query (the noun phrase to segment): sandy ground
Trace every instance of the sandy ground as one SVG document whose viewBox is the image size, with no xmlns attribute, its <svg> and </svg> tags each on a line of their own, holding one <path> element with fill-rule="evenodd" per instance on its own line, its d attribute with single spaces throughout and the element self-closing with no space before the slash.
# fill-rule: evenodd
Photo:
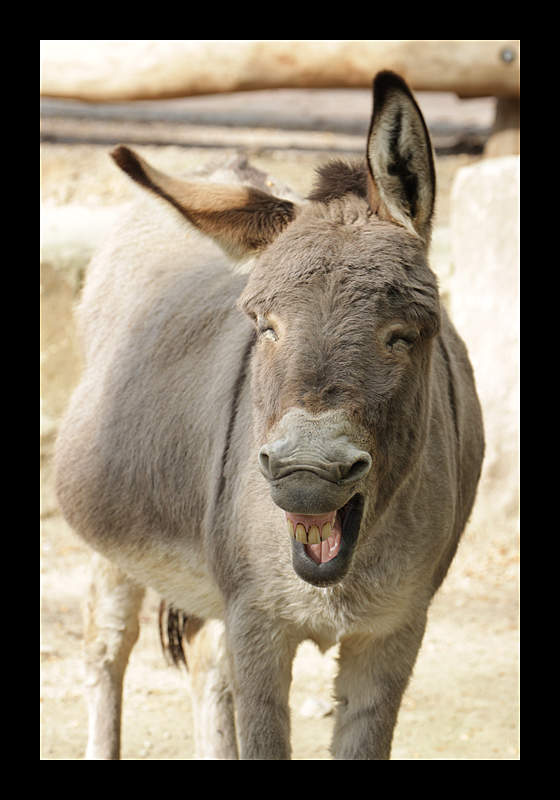
<svg viewBox="0 0 560 800">
<path fill-rule="evenodd" d="M 508 532 L 489 530 L 479 521 L 465 536 L 449 576 L 433 604 L 423 647 L 400 712 L 393 748 L 393 760 L 517 760 L 519 756 L 518 707 L 518 559 L 516 542 Z M 44 448 L 44 491 L 41 548 L 41 758 L 45 760 L 82 760 L 87 737 L 87 718 L 83 694 L 81 605 L 88 579 L 89 552 L 62 520 L 50 492 L 49 454 L 57 419 L 49 419 Z M 125 680 L 122 757 L 126 760 L 175 760 L 195 758 L 187 674 L 168 666 L 161 652 L 157 628 L 158 596 L 149 592 L 143 608 L 141 637 L 133 652 Z M 127 188 L 106 157 L 107 146 L 44 144 L 42 158 L 44 229 L 51 231 L 43 240 L 47 268 L 68 276 L 77 246 L 67 232 L 68 220 L 85 219 L 84 230 L 94 226 L 99 213 L 126 198 Z M 324 656 L 310 643 L 303 644 L 296 657 L 291 699 L 293 757 L 297 760 L 328 760 L 333 724 L 331 689 L 336 667 L 336 648 Z M 271 169 L 302 191 L 308 189 L 312 167 L 322 157 L 315 152 L 254 152 L 256 165 Z M 204 161 L 212 152 L 164 147 L 144 150 L 163 169 Z M 466 156 L 437 159 L 440 182 L 439 223 L 445 241 L 448 193 L 454 172 Z M 54 418 L 66 390 L 55 391 Z"/>
</svg>

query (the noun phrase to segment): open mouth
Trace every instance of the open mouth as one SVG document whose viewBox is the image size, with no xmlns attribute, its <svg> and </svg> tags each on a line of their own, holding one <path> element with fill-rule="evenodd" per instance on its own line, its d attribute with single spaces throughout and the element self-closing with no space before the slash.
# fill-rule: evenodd
<svg viewBox="0 0 560 800">
<path fill-rule="evenodd" d="M 300 577 L 309 582 L 319 586 L 324 586 L 340 581 L 344 576 L 349 568 L 360 528 L 363 510 L 363 498 L 356 494 L 346 505 L 335 511 L 321 515 L 304 515 L 285 512 L 288 532 L 292 538 L 293 566 Z"/>
</svg>

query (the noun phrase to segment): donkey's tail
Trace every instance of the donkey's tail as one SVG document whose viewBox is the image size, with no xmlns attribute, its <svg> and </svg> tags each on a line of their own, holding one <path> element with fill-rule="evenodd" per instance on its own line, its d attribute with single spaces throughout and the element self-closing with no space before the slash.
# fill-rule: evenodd
<svg viewBox="0 0 560 800">
<path fill-rule="evenodd" d="M 187 659 L 185 649 L 185 640 L 189 640 L 203 626 L 203 620 L 186 614 L 173 606 L 166 601 L 162 599 L 159 610 L 159 628 L 161 644 L 168 663 L 178 667 L 182 665 L 188 669 Z"/>
</svg>

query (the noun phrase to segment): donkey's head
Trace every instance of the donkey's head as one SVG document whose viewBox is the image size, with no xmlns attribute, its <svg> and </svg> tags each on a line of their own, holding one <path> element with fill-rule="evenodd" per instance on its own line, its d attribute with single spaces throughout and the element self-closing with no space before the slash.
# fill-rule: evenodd
<svg viewBox="0 0 560 800">
<path fill-rule="evenodd" d="M 275 503 L 286 512 L 287 527 L 292 539 L 294 568 L 303 579 L 321 586 L 341 580 L 351 565 L 365 513 L 371 521 L 380 514 L 421 453 L 427 431 L 431 347 L 440 322 L 437 283 L 426 262 L 435 192 L 435 177 L 430 141 L 422 116 L 405 82 L 388 72 L 379 74 L 374 83 L 374 106 L 364 166 L 334 163 L 321 170 L 318 185 L 305 203 L 296 204 L 251 187 L 191 183 L 161 174 L 123 146 L 112 154 L 119 165 L 156 200 L 165 202 L 220 245 L 228 255 L 250 275 L 238 305 L 252 320 L 258 333 L 252 363 L 255 433 L 259 446 L 259 466 Z"/>
</svg>

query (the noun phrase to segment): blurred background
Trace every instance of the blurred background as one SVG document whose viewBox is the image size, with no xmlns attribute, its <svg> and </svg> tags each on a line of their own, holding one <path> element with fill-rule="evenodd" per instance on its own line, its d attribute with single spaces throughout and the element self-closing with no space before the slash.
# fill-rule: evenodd
<svg viewBox="0 0 560 800">
<path fill-rule="evenodd" d="M 252 164 L 281 178 L 303 195 L 311 189 L 316 167 L 332 156 L 362 157 L 371 113 L 371 83 L 379 69 L 393 69 L 412 86 L 433 138 L 438 186 L 432 261 L 443 299 L 470 350 L 486 421 L 487 455 L 476 508 L 448 580 L 434 602 L 424 646 L 399 717 L 393 756 L 395 760 L 518 760 L 519 212 L 520 42 L 513 40 L 46 40 L 41 42 L 41 347 L 42 759 L 83 759 L 88 725 L 81 690 L 81 604 L 87 581 L 89 552 L 62 521 L 52 487 L 51 460 L 58 424 L 81 371 L 72 310 L 89 260 L 101 238 L 132 197 L 129 185 L 107 154 L 114 144 L 129 144 L 161 170 L 177 172 L 226 154 L 247 153 Z M 194 758 L 186 677 L 166 666 L 157 642 L 157 596 L 149 594 L 143 614 L 146 624 L 127 672 L 122 758 L 154 760 Z M 322 658 L 313 646 L 303 645 L 296 660 L 292 695 L 294 759 L 327 760 L 332 724 L 331 681 L 336 668 L 334 650 Z"/>
</svg>

